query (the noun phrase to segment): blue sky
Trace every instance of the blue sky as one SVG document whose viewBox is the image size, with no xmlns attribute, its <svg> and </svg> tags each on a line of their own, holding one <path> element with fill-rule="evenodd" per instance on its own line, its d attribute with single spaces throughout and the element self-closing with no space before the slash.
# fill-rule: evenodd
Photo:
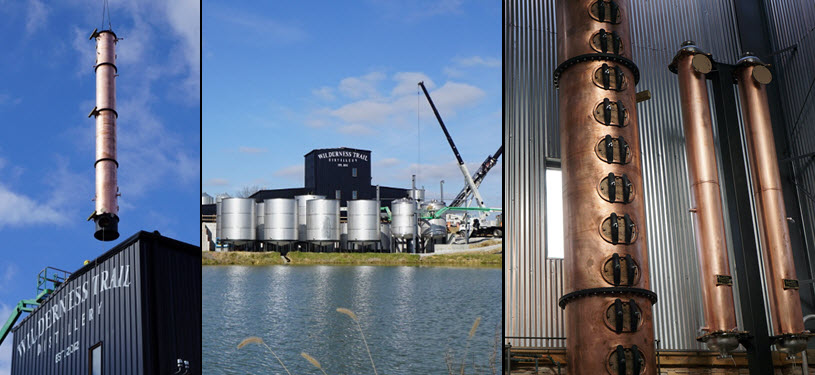
<svg viewBox="0 0 815 375">
<path fill-rule="evenodd" d="M 102 1 L 0 0 L 0 44 L 5 52 L 0 57 L 0 235 L 0 319 L 5 322 L 11 306 L 21 299 L 34 297 L 37 273 L 47 265 L 73 271 L 119 242 L 99 242 L 93 238 L 94 224 L 85 220 L 94 211 L 94 119 L 86 117 L 94 106 L 95 90 L 94 72 L 95 42 L 87 39 L 93 29 L 102 26 Z M 200 42 L 200 4 L 195 0 L 164 1 L 160 0 L 110 1 L 113 30 L 122 38 L 117 47 L 119 75 L 117 81 L 119 142 L 120 240 L 140 230 L 159 230 L 162 234 L 192 243 L 199 242 Z M 11 342 L 10 336 L 0 348 L 0 375 L 9 374 Z"/>
<path fill-rule="evenodd" d="M 501 145 L 501 2 L 485 0 L 343 1 L 249 1 L 235 2 L 204 0 L 203 5 L 203 135 L 202 170 L 203 190 L 213 196 L 224 191 L 231 194 L 246 186 L 278 188 L 303 187 L 303 155 L 315 148 L 350 147 L 372 150 L 373 183 L 387 186 L 410 187 L 410 174 L 417 173 L 430 198 L 438 198 L 439 180 L 444 179 L 447 202 L 465 185 L 448 144 L 424 96 L 417 96 L 418 81 L 424 80 L 458 148 L 472 172 Z M 480 189 L 488 206 L 501 207 L 501 167 L 500 160 Z"/>
</svg>

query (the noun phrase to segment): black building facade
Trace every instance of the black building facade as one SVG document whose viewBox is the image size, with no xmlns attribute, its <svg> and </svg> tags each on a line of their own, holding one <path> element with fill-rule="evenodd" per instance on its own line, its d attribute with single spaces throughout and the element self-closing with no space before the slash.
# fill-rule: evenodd
<svg viewBox="0 0 815 375">
<path fill-rule="evenodd" d="M 158 233 L 139 232 L 76 271 L 39 306 L 13 329 L 12 375 L 93 374 L 129 375 L 134 374 L 172 374 L 176 372 L 178 358 L 189 361 L 192 374 L 201 374 L 201 276 L 200 251 L 198 247 L 162 236 Z"/>
<path fill-rule="evenodd" d="M 371 184 L 371 151 L 347 148 L 337 149 L 316 149 L 305 155 L 305 187 L 318 195 L 324 195 L 331 199 L 338 199 L 342 201 L 341 205 L 346 205 L 347 200 L 358 199 L 370 199 L 375 198 L 375 192 Z"/>
<path fill-rule="evenodd" d="M 304 156 L 305 160 L 304 188 L 294 188 L 262 190 L 250 196 L 257 201 L 274 198 L 293 198 L 298 195 L 312 194 L 325 196 L 330 199 L 339 199 L 342 206 L 347 206 L 347 201 L 357 199 L 376 199 L 376 186 L 372 186 L 371 151 L 343 147 L 337 148 L 312 150 Z M 407 197 L 409 189 L 380 186 L 380 197 L 382 206 L 389 206 L 392 200 Z M 214 205 L 204 205 L 202 211 L 215 213 Z"/>
</svg>

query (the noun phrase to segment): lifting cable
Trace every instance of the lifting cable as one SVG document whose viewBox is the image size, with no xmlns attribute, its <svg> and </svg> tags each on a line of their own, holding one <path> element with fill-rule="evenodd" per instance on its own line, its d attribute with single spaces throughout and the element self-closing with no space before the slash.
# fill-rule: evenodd
<svg viewBox="0 0 815 375">
<path fill-rule="evenodd" d="M 110 15 L 109 3 L 108 0 L 103 0 L 102 3 L 102 20 L 101 24 L 104 29 L 105 20 L 105 16 L 107 16 L 108 22 L 108 30 L 112 30 L 112 23 Z"/>
<path fill-rule="evenodd" d="M 420 182 L 421 162 L 421 148 L 420 115 L 420 99 L 421 93 L 417 86 L 417 155 L 416 180 Z"/>
</svg>

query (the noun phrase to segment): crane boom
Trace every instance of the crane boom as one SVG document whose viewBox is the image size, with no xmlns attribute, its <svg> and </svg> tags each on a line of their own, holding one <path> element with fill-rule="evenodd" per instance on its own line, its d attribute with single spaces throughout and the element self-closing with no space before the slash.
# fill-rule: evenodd
<svg viewBox="0 0 815 375">
<path fill-rule="evenodd" d="M 464 176 L 467 185 L 471 190 L 479 207 L 485 207 L 483 200 L 477 187 L 457 148 L 445 125 L 428 92 L 423 82 L 419 82 L 419 83 L 439 123 L 456 158 L 459 165 L 459 168 Z"/>
<path fill-rule="evenodd" d="M 503 151 L 503 146 L 502 144 L 494 155 L 488 156 L 473 176 L 472 178 L 476 187 L 480 187 L 481 183 L 488 173 L 496 164 Z M 469 185 L 465 185 L 464 187 L 453 200 L 449 206 L 452 207 L 458 207 L 462 206 L 467 198 L 472 192 L 472 191 Z"/>
</svg>

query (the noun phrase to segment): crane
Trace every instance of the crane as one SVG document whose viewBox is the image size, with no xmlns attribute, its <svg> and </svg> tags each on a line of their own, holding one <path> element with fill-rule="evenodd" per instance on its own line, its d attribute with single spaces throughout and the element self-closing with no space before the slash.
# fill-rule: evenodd
<svg viewBox="0 0 815 375">
<path fill-rule="evenodd" d="M 503 151 L 503 145 L 501 145 L 495 154 L 488 156 L 473 176 L 472 179 L 476 187 L 480 187 L 481 183 L 492 167 L 496 165 L 498 159 L 501 155 Z M 472 192 L 472 190 L 469 185 L 465 185 L 463 189 L 459 193 L 453 200 L 449 206 L 452 207 L 460 207 L 464 205 L 467 199 Z"/>
<path fill-rule="evenodd" d="M 466 184 L 465 191 L 468 187 L 472 193 L 476 201 L 477 205 L 481 208 L 485 207 L 483 200 L 476 184 L 461 156 L 441 117 L 432 100 L 423 82 L 424 81 L 418 83 L 425 95 L 437 119 L 458 162 L 459 168 L 465 179 Z M 464 197 L 469 194 L 466 192 Z M 502 151 L 502 147 L 499 151 Z"/>
</svg>

